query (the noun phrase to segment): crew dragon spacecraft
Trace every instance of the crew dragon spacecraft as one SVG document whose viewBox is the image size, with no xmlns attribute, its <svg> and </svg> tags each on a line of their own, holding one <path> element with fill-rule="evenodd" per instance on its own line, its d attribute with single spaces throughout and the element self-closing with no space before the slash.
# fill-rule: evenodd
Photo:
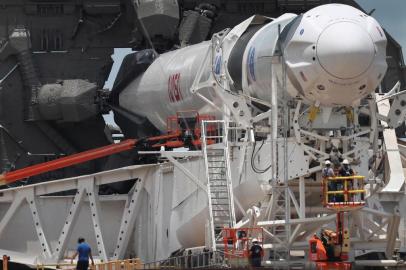
<svg viewBox="0 0 406 270">
<path fill-rule="evenodd" d="M 212 74 L 223 88 L 231 93 L 240 94 L 262 104 L 270 102 L 273 88 L 277 83 L 272 81 L 272 70 L 283 64 L 273 61 L 273 56 L 282 54 L 288 77 L 286 90 L 291 97 L 302 97 L 306 103 L 317 106 L 353 106 L 377 88 L 387 69 L 386 58 L 386 38 L 383 30 L 375 19 L 350 6 L 339 4 L 330 4 L 317 7 L 301 15 L 286 14 L 274 19 L 256 16 L 250 18 L 228 31 L 224 31 L 209 41 L 165 53 L 157 57 L 150 51 L 143 51 L 127 56 L 125 62 L 131 59 L 141 59 L 143 69 L 138 66 L 138 73 L 119 71 L 135 77 L 122 79 L 119 75 L 116 89 L 112 93 L 114 103 L 138 116 L 146 117 L 158 130 L 165 131 L 167 117 L 179 111 L 194 110 L 204 113 L 213 112 L 213 105 L 221 107 L 224 100 L 208 85 L 199 91 L 199 95 L 194 94 L 196 77 L 207 78 Z M 210 60 L 209 65 L 203 65 L 207 56 Z M 150 59 L 151 65 L 145 65 L 145 58 Z M 116 119 L 120 126 L 120 115 Z"/>
</svg>

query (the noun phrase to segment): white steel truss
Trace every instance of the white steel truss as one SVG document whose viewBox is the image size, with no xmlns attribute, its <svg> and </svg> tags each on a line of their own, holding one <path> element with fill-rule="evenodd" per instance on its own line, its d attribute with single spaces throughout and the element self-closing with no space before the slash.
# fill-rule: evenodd
<svg viewBox="0 0 406 270">
<path fill-rule="evenodd" d="M 18 218 L 18 212 L 25 201 L 29 207 L 35 230 L 41 250 L 36 259 L 45 262 L 57 262 L 63 260 L 66 255 L 68 244 L 72 236 L 72 232 L 77 222 L 78 216 L 84 204 L 87 204 L 92 225 L 97 248 L 94 255 L 102 261 L 107 261 L 111 258 L 123 258 L 128 245 L 129 236 L 134 229 L 134 222 L 139 206 L 139 194 L 143 187 L 144 180 L 147 176 L 150 165 L 136 166 L 92 175 L 54 181 L 15 188 L 1 191 L 0 204 L 3 205 L 11 203 L 4 215 L 1 217 L 0 226 L 0 237 L 4 236 L 4 233 L 7 227 L 14 219 Z M 126 204 L 123 211 L 120 228 L 120 232 L 115 247 L 114 256 L 108 256 L 106 250 L 105 235 L 100 217 L 102 211 L 100 205 L 100 195 L 98 194 L 99 186 L 107 184 L 129 180 L 136 179 L 136 182 L 127 197 L 127 199 L 119 195 L 115 200 L 124 200 Z M 49 242 L 46 229 L 42 223 L 46 215 L 52 215 L 52 213 L 41 212 L 38 205 L 43 204 L 52 198 L 57 198 L 59 197 L 71 202 L 64 223 L 57 239 L 52 248 Z M 52 195 L 56 193 L 67 192 L 71 193 L 74 191 L 75 196 Z M 15 233 L 19 231 L 18 228 L 7 228 Z M 15 234 L 17 241 L 25 241 Z M 58 230 L 52 227 L 51 231 Z"/>
</svg>

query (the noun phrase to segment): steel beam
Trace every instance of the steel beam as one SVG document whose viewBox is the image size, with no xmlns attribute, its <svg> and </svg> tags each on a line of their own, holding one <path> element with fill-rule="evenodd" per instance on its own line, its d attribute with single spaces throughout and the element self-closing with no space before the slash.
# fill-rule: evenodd
<svg viewBox="0 0 406 270">
<path fill-rule="evenodd" d="M 68 241 L 71 235 L 73 227 L 76 222 L 83 199 L 85 192 L 85 188 L 83 188 L 79 190 L 78 189 L 75 196 L 72 202 L 70 209 L 59 237 L 57 246 L 55 250 L 55 254 L 54 256 L 58 262 L 60 260 L 64 257 L 64 255 Z"/>
<path fill-rule="evenodd" d="M 131 196 L 127 202 L 124 208 L 119 232 L 116 247 L 114 252 L 113 259 L 117 260 L 118 259 L 124 259 L 125 252 L 128 246 L 130 239 L 131 234 L 134 227 L 135 221 L 139 211 L 140 207 L 140 203 L 142 196 L 141 196 L 144 185 L 145 180 L 141 179 L 135 183 L 133 188 Z"/>
<path fill-rule="evenodd" d="M 26 199 L 29 206 L 34 223 L 35 230 L 41 246 L 41 250 L 44 255 L 44 256 L 49 258 L 52 256 L 52 252 L 50 248 L 49 244 L 46 238 L 39 212 L 37 207 L 38 203 L 37 197 L 35 197 L 33 188 L 32 188 L 28 190 L 28 194 L 26 195 Z"/>
<path fill-rule="evenodd" d="M 198 178 L 194 175 L 184 166 L 169 154 L 166 153 L 164 156 L 171 162 L 179 169 L 191 180 L 200 188 L 207 193 L 207 189 Z"/>
</svg>

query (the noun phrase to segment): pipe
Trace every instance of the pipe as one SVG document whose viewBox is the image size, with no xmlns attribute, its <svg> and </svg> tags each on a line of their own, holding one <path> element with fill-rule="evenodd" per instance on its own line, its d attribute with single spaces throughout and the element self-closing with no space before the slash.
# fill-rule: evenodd
<svg viewBox="0 0 406 270">
<path fill-rule="evenodd" d="M 358 266 L 367 266 L 382 267 L 401 266 L 406 266 L 405 262 L 404 261 L 390 260 L 355 260 L 355 265 Z"/>
</svg>

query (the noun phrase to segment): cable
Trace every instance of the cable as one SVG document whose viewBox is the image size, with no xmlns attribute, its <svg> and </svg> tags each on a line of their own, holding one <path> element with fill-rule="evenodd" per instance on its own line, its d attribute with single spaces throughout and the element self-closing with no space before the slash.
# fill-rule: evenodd
<svg viewBox="0 0 406 270">
<path fill-rule="evenodd" d="M 254 145 L 254 147 L 252 151 L 251 158 L 251 166 L 254 172 L 259 173 L 257 174 L 262 174 L 266 172 L 272 167 L 272 163 L 264 169 L 260 169 L 255 166 L 255 161 L 254 163 L 255 158 L 264 145 L 265 144 L 265 140 L 263 140 L 260 147 L 259 147 L 257 151 L 255 151 L 257 142 L 255 140 Z"/>
</svg>

